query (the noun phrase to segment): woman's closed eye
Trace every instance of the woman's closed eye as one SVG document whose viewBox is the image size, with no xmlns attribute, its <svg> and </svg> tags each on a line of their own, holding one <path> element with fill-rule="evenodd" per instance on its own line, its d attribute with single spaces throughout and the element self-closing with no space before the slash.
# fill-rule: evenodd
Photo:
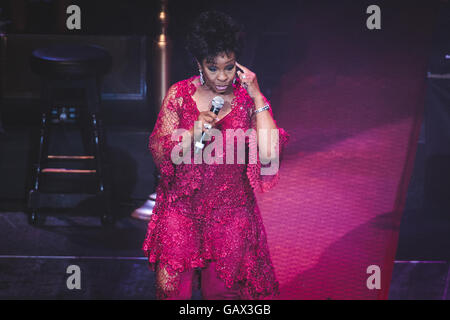
<svg viewBox="0 0 450 320">
<path fill-rule="evenodd" d="M 232 71 L 233 70 L 235 66 L 233 65 L 229 65 L 231 66 L 227 66 L 225 69 L 228 71 Z M 217 68 L 212 66 L 207 68 L 209 69 L 208 70 L 212 72 L 216 72 L 217 70 Z"/>
</svg>

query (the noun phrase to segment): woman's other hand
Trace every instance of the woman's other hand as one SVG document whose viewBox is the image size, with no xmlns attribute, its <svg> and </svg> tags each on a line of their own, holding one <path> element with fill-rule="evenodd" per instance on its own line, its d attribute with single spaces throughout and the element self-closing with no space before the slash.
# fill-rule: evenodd
<svg viewBox="0 0 450 320">
<path fill-rule="evenodd" d="M 256 74 L 247 68 L 237 62 L 236 61 L 236 66 L 240 68 L 243 72 L 241 72 L 238 68 L 237 73 L 237 74 L 243 87 L 245 88 L 250 96 L 253 100 L 258 99 L 262 97 L 262 94 L 259 87 Z"/>
</svg>

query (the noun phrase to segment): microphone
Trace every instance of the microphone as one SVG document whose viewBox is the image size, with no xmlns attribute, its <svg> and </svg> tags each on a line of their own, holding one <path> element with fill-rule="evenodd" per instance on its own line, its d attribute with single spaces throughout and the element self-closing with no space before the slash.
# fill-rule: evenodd
<svg viewBox="0 0 450 320">
<path fill-rule="evenodd" d="M 215 96 L 212 101 L 212 105 L 210 111 L 218 115 L 219 111 L 220 111 L 224 104 L 224 100 L 222 97 L 218 96 Z M 195 143 L 195 153 L 197 154 L 198 152 L 204 148 L 203 140 L 207 134 L 205 130 L 202 135 L 200 140 Z"/>
</svg>

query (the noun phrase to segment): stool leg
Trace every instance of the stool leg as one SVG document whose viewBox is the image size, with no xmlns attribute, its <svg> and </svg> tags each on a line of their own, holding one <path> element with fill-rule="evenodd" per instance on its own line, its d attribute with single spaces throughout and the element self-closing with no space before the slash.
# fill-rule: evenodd
<svg viewBox="0 0 450 320">
<path fill-rule="evenodd" d="M 49 131 L 48 123 L 47 108 L 52 105 L 52 102 L 50 89 L 49 80 L 43 79 L 41 90 L 41 121 L 40 134 L 38 154 L 37 161 L 34 168 L 35 172 L 32 189 L 35 193 L 39 191 L 39 186 L 42 164 L 43 160 L 48 154 L 48 129 Z"/>
<path fill-rule="evenodd" d="M 94 137 L 94 150 L 96 162 L 96 167 L 98 179 L 98 191 L 100 192 L 104 192 L 103 170 L 102 163 L 102 150 L 101 146 L 99 130 L 99 126 L 96 114 L 95 113 L 91 115 L 92 117 L 93 139 Z"/>
<path fill-rule="evenodd" d="M 99 78 L 90 78 L 86 83 L 86 88 L 87 107 L 88 111 L 91 115 L 92 121 L 92 128 L 94 141 L 94 150 L 96 162 L 96 166 L 98 181 L 98 188 L 99 194 L 103 200 L 105 207 L 105 213 L 101 217 L 102 224 L 106 226 L 113 225 L 115 221 L 115 217 L 112 215 L 111 204 L 111 193 L 109 180 L 109 176 L 106 172 L 104 164 L 104 141 L 101 122 L 98 116 L 97 116 L 100 109 L 101 94 L 100 93 L 100 82 Z"/>
<path fill-rule="evenodd" d="M 104 165 L 104 146 L 103 135 L 101 129 L 102 127 L 99 119 L 98 119 L 96 114 L 92 114 L 92 121 L 94 144 L 94 154 L 96 162 L 96 166 L 98 183 L 98 189 L 99 195 L 102 199 L 105 206 L 105 213 L 101 215 L 101 220 L 102 224 L 106 226 L 113 225 L 115 221 L 115 217 L 112 215 L 111 204 L 111 191 L 110 187 L 109 178 L 106 172 Z"/>
<path fill-rule="evenodd" d="M 41 123 L 39 137 L 39 143 L 36 158 L 32 160 L 31 186 L 28 195 L 27 207 L 29 211 L 29 223 L 36 225 L 43 223 L 44 219 L 39 216 L 38 212 L 37 212 L 40 206 L 40 190 L 42 173 L 41 172 L 44 160 L 48 154 L 48 139 L 49 135 L 48 116 L 46 112 L 48 111 L 48 107 L 52 105 L 50 80 L 42 78 L 40 101 L 41 115 Z"/>
<path fill-rule="evenodd" d="M 28 208 L 30 211 L 29 221 L 33 224 L 37 224 L 40 223 L 39 218 L 37 211 L 39 207 L 39 193 L 41 173 L 42 165 L 44 158 L 47 154 L 48 142 L 47 144 L 48 132 L 47 116 L 44 112 L 42 115 L 41 122 L 39 142 L 39 146 L 37 154 L 37 159 L 33 166 L 32 181 L 31 189 L 28 195 Z"/>
</svg>

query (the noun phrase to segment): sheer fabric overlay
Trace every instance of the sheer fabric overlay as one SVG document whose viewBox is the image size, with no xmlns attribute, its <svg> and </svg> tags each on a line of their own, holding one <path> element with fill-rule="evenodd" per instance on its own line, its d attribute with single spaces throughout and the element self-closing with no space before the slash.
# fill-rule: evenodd
<svg viewBox="0 0 450 320">
<path fill-rule="evenodd" d="M 191 144 L 191 163 L 174 164 L 171 159 L 172 149 L 179 141 L 172 141 L 172 133 L 177 129 L 182 128 L 188 130 L 193 127 L 199 113 L 196 103 L 192 97 L 197 89 L 194 83 L 197 77 L 193 77 L 174 84 L 169 90 L 164 100 L 154 128 L 149 139 L 149 148 L 160 173 L 160 180 L 156 189 L 157 197 L 143 246 L 144 253 L 148 258 L 150 268 L 157 273 L 157 298 L 163 299 L 177 293 L 181 272 L 204 267 L 208 261 L 216 261 L 216 271 L 228 288 L 239 288 L 242 299 L 254 299 L 275 298 L 278 294 L 278 284 L 270 257 L 267 243 L 266 234 L 254 193 L 268 191 L 277 183 L 279 174 L 269 175 L 261 175 L 261 164 L 257 152 L 252 164 L 249 156 L 246 163 L 227 164 L 226 158 L 232 156 L 237 160 L 237 148 L 234 148 L 234 155 L 226 153 L 227 129 L 256 129 L 255 105 L 245 89 L 236 81 L 233 88 L 234 96 L 231 111 L 217 122 L 216 128 L 223 134 L 223 149 L 214 149 L 212 154 L 223 158 L 223 164 L 194 163 L 194 146 Z M 278 128 L 280 157 L 289 137 L 285 130 Z M 247 148 L 256 147 L 251 140 L 247 142 Z M 215 141 L 214 136 L 205 146 Z"/>
</svg>

